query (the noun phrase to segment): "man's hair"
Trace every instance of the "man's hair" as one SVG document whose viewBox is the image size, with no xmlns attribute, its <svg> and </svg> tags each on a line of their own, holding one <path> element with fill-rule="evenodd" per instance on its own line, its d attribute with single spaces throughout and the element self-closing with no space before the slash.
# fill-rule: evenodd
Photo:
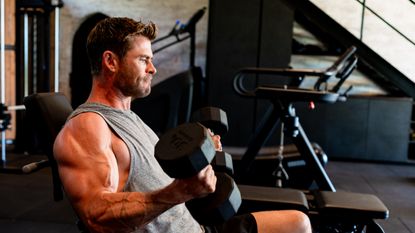
<svg viewBox="0 0 415 233">
<path fill-rule="evenodd" d="M 91 31 L 88 36 L 87 43 L 87 47 L 88 55 L 91 67 L 92 76 L 101 73 L 101 58 L 104 51 L 108 50 L 114 52 L 121 60 L 126 53 L 131 47 L 131 39 L 136 36 L 143 36 L 151 40 L 155 39 L 157 32 L 155 24 L 151 22 L 145 24 L 140 21 L 136 21 L 132 19 L 124 17 L 110 17 L 99 22 Z"/>
</svg>

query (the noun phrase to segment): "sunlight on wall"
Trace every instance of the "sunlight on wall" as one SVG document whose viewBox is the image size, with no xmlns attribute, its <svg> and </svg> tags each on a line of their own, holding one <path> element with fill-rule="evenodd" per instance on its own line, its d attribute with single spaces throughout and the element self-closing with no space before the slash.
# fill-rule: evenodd
<svg viewBox="0 0 415 233">
<path fill-rule="evenodd" d="M 364 20 L 362 34 L 360 33 L 362 14 L 362 6 L 358 1 L 354 0 L 343 1 L 341 0 L 310 0 L 319 7 L 358 38 L 362 37 L 362 41 L 394 66 L 415 83 L 415 45 L 411 43 L 395 31 L 382 21 L 374 14 L 366 9 L 364 13 Z M 384 1 L 366 0 L 364 4 L 402 33 L 412 41 L 415 41 L 415 5 L 407 0 Z"/>
</svg>

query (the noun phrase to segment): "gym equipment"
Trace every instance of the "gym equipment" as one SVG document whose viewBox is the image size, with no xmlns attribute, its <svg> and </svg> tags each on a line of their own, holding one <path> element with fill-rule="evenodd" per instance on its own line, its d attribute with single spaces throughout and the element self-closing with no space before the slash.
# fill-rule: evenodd
<svg viewBox="0 0 415 233">
<path fill-rule="evenodd" d="M 207 128 L 213 130 L 214 133 L 222 136 L 227 133 L 229 128 L 228 125 L 227 115 L 225 111 L 219 108 L 215 107 L 209 107 L 211 106 L 207 107 L 204 107 L 194 111 L 191 117 L 191 122 L 198 122 L 200 123 Z"/>
<path fill-rule="evenodd" d="M 257 178 L 252 170 L 252 166 L 256 160 L 256 156 L 260 148 L 264 145 L 279 121 L 283 124 L 283 132 L 292 139 L 305 163 L 304 169 L 312 180 L 314 186 L 311 191 L 303 191 L 288 189 L 242 185 L 238 185 L 241 191 L 244 204 L 250 205 L 249 199 L 257 206 L 263 206 L 263 202 L 271 199 L 253 198 L 253 193 L 258 192 L 270 193 L 274 192 L 272 201 L 277 203 L 281 202 L 282 208 L 291 207 L 306 212 L 312 221 L 314 231 L 319 232 L 384 232 L 374 219 L 388 219 L 389 211 L 385 205 L 374 195 L 345 192 L 336 192 L 335 188 L 316 155 L 295 113 L 294 102 L 318 102 L 333 103 L 346 100 L 348 88 L 345 93 L 339 94 L 340 87 L 356 66 L 357 58 L 354 54 L 357 48 L 351 47 L 330 67 L 324 71 L 312 70 L 252 68 L 243 69 L 234 77 L 234 87 L 236 92 L 242 96 L 268 99 L 273 103 L 273 107 L 257 131 L 253 140 L 241 160 L 235 175 L 242 184 L 248 175 Z M 243 84 L 243 78 L 245 74 L 257 74 L 280 75 L 301 79 L 307 76 L 314 76 L 318 77 L 313 90 L 303 89 L 296 87 L 261 85 L 252 90 L 247 90 Z M 340 80 L 328 91 L 327 81 L 332 77 L 336 77 Z M 246 206 L 241 206 L 241 210 L 245 210 Z M 288 205 L 293 202 L 292 206 Z"/>
<path fill-rule="evenodd" d="M 227 174 L 232 177 L 234 173 L 234 171 L 232 157 L 231 155 L 223 151 L 217 151 L 213 160 L 211 164 L 216 172 L 222 172 Z"/>
<path fill-rule="evenodd" d="M 357 58 L 354 54 L 356 50 L 355 47 L 351 47 L 340 56 L 334 64 L 325 70 L 289 69 L 255 68 L 248 68 L 240 70 L 236 75 L 234 79 L 234 89 L 240 95 L 246 97 L 253 97 L 267 99 L 271 101 L 272 105 L 261 124 L 257 128 L 256 132 L 245 153 L 241 159 L 236 174 L 240 182 L 244 182 L 247 177 L 253 177 L 251 167 L 260 148 L 264 145 L 271 135 L 280 121 L 282 125 L 283 133 L 291 138 L 300 153 L 302 161 L 304 160 L 307 173 L 313 183 L 307 184 L 321 190 L 335 191 L 335 188 L 325 171 L 302 127 L 294 108 L 293 103 L 298 102 L 315 102 L 334 103 L 337 101 L 344 101 L 350 88 L 343 94 L 338 93 L 342 84 L 355 68 L 357 62 Z M 280 75 L 294 78 L 301 80 L 305 77 L 318 77 L 313 90 L 285 86 L 281 87 L 265 85 L 258 86 L 253 90 L 247 90 L 244 85 L 243 81 L 246 74 L 255 74 Z M 337 77 L 338 81 L 331 90 L 327 90 L 327 81 L 332 77 Z M 283 179 L 286 177 L 277 177 L 277 179 Z M 296 181 L 291 182 L 293 185 Z M 282 142 L 280 146 L 284 146 Z"/>
<path fill-rule="evenodd" d="M 13 162 L 9 162 L 6 160 L 5 139 L 1 142 L 5 145 L 2 148 L 2 159 L 0 168 L 0 172 L 4 173 L 21 174 L 28 174 L 36 171 L 45 167 L 49 166 L 48 160 L 43 159 L 38 161 L 32 162 L 25 161 Z M 10 128 L 10 122 L 12 118 L 11 111 L 17 111 L 26 109 L 24 105 L 7 106 L 0 102 L 0 132 L 4 132 Z"/>
<path fill-rule="evenodd" d="M 59 86 L 59 33 L 60 9 L 63 5 L 62 1 L 57 0 L 48 2 L 38 1 L 16 1 L 16 28 L 22 28 L 22 30 L 16 32 L 16 59 L 17 63 L 21 63 L 22 67 L 16 67 L 16 77 L 24 77 L 16 79 L 16 86 L 22 89 L 16 88 L 17 102 L 20 102 L 22 97 L 28 95 L 32 92 L 38 91 L 46 86 L 49 88 L 50 82 L 54 84 L 54 90 L 58 92 Z M 13 173 L 29 173 L 43 166 L 44 160 L 39 161 L 29 165 L 24 168 L 12 166 L 8 163 L 6 156 L 6 130 L 9 126 L 11 118 L 10 111 L 24 110 L 24 105 L 6 106 L 5 83 L 6 83 L 5 70 L 5 34 L 4 1 L 1 1 L 0 34 L 0 62 L 1 66 L 0 81 L 1 127 L 1 163 L 0 172 Z M 54 11 L 54 61 L 53 65 L 54 71 L 53 82 L 51 81 L 49 65 L 53 64 L 49 60 L 50 45 L 49 41 L 50 35 L 50 21 L 49 16 Z M 19 134 L 19 123 L 23 123 L 19 117 L 16 117 L 16 142 Z M 29 80 L 29 75 L 32 75 L 31 80 Z"/>
<path fill-rule="evenodd" d="M 198 123 L 186 123 L 168 131 L 161 136 L 155 147 L 155 156 L 163 169 L 169 176 L 176 178 L 187 178 L 195 175 L 204 168 L 211 163 L 216 153 L 213 141 L 207 128 Z M 216 173 L 217 180 L 216 191 L 203 198 L 194 199 L 186 203 L 187 206 L 193 216 L 199 223 L 209 225 L 219 223 L 225 221 L 235 215 L 241 203 L 241 199 L 239 190 L 231 177 L 225 173 L 220 173 Z"/>
<path fill-rule="evenodd" d="M 168 131 L 161 136 L 155 147 L 155 155 L 158 161 L 168 175 L 175 178 L 187 178 L 195 175 L 206 166 L 211 163 L 216 152 L 215 149 L 214 144 L 206 128 L 197 123 L 189 123 L 187 124 L 183 124 L 175 128 Z"/>
<path fill-rule="evenodd" d="M 192 114 L 191 118 L 191 122 L 198 122 L 210 129 L 216 134 L 222 136 L 227 133 L 228 129 L 229 129 L 228 124 L 227 116 L 226 112 L 219 108 L 215 107 L 204 107 L 197 110 Z M 284 167 L 291 167 L 295 169 L 298 167 L 299 171 L 303 166 L 305 161 L 299 160 L 297 152 L 292 155 L 290 151 L 285 150 L 284 157 Z M 221 152 L 227 155 L 221 160 L 225 159 L 225 166 L 215 167 L 215 171 L 224 171 L 232 176 L 233 174 L 233 167 L 232 156 L 225 152 Z M 316 144 L 314 143 L 312 144 L 316 154 L 320 160 L 320 161 L 324 166 L 327 162 L 327 156 L 321 148 Z M 269 163 L 269 159 L 263 159 L 264 166 L 274 166 L 274 163 Z M 296 172 L 298 177 L 304 173 Z M 215 158 L 217 160 L 221 157 L 217 155 Z M 265 171 L 268 172 L 268 170 Z"/>
<path fill-rule="evenodd" d="M 236 214 L 240 206 L 242 201 L 240 192 L 237 186 L 232 178 L 228 174 L 220 172 L 215 172 L 217 179 L 216 189 L 214 193 L 210 194 L 205 197 L 191 200 L 186 202 L 186 206 L 189 210 L 192 215 L 200 224 L 207 225 L 211 225 L 221 223 L 227 220 Z"/>
<path fill-rule="evenodd" d="M 197 122 L 201 124 L 205 127 L 211 130 L 214 134 L 222 136 L 226 134 L 229 128 L 228 125 L 227 115 L 225 111 L 219 108 L 210 106 L 208 107 L 204 107 L 194 111 L 191 117 L 190 122 Z M 224 172 L 231 176 L 233 176 L 234 171 L 233 166 L 232 156 L 225 152 L 221 151 L 216 153 L 215 157 L 211 164 L 214 168 L 214 170 L 220 172 Z"/>
<path fill-rule="evenodd" d="M 271 160 L 278 160 L 274 155 L 280 152 L 280 158 L 282 161 L 279 165 L 281 169 L 287 168 L 290 172 L 291 180 L 297 181 L 306 177 L 304 167 L 305 163 L 299 155 L 297 149 L 292 146 L 288 151 L 286 145 L 283 152 L 281 148 L 276 152 L 274 152 L 269 156 L 259 156 L 262 158 L 255 160 L 255 163 L 262 168 L 268 168 L 266 169 L 259 169 L 254 172 L 256 176 L 251 179 L 258 185 L 275 185 L 275 177 L 277 176 L 275 166 L 276 162 Z M 204 107 L 194 111 L 191 117 L 191 122 L 198 122 L 210 129 L 216 134 L 223 136 L 229 130 L 227 116 L 226 112 L 219 108 L 215 107 Z M 323 167 L 327 162 L 327 156 L 318 144 L 312 143 L 313 148 Z M 307 186 L 310 181 L 308 181 L 303 184 L 295 183 L 295 185 L 303 187 Z M 275 171 L 273 175 L 269 176 L 272 172 L 269 171 Z M 259 183 L 257 177 L 261 177 L 260 181 Z M 227 151 L 232 149 L 226 148 Z M 286 174 L 287 178 L 288 174 Z"/>
<path fill-rule="evenodd" d="M 179 20 L 176 21 L 170 33 L 165 36 L 161 37 L 153 42 L 153 45 L 171 37 L 174 37 L 176 40 L 163 46 L 159 48 L 154 50 L 154 54 L 155 53 L 159 52 L 171 46 L 186 40 L 186 39 L 190 39 L 190 55 L 189 60 L 190 64 L 189 69 L 191 71 L 194 78 L 194 91 L 192 100 L 192 109 L 196 109 L 206 104 L 206 92 L 205 88 L 206 84 L 205 78 L 203 76 L 202 71 L 200 67 L 196 66 L 195 62 L 196 42 L 196 25 L 206 12 L 207 7 L 203 7 L 194 13 L 191 17 L 185 24 L 181 24 Z"/>
<path fill-rule="evenodd" d="M 53 185 L 53 196 L 55 201 L 59 201 L 63 199 L 63 192 L 56 162 L 53 155 L 53 144 L 55 139 L 65 122 L 67 118 L 73 110 L 70 103 L 62 93 L 38 93 L 25 97 L 24 102 L 26 109 L 26 115 L 35 122 L 35 131 L 39 134 L 39 138 L 42 139 L 40 144 L 48 159 L 47 162 L 51 168 Z"/>
<path fill-rule="evenodd" d="M 326 191 L 309 191 L 303 192 L 298 190 L 286 188 L 265 187 L 245 185 L 238 184 L 243 201 L 239 210 L 238 214 L 254 211 L 295 209 L 303 212 L 308 215 L 311 221 L 313 232 L 320 233 L 384 233 L 382 227 L 376 223 L 375 219 L 387 219 L 389 215 L 389 211 L 379 198 L 374 195 L 340 191 L 336 192 Z"/>
<path fill-rule="evenodd" d="M 8 112 L 7 111 L 8 108 L 2 103 L 0 103 L 0 131 L 4 131 L 9 127 L 11 118 L 11 114 Z"/>
</svg>

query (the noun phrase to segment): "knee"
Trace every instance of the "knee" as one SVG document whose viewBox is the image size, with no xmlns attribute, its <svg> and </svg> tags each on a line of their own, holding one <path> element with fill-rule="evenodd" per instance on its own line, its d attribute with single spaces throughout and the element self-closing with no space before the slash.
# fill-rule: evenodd
<svg viewBox="0 0 415 233">
<path fill-rule="evenodd" d="M 300 211 L 294 211 L 294 216 L 293 220 L 294 220 L 296 226 L 298 226 L 298 232 L 307 233 L 311 233 L 311 225 L 309 217 L 307 215 Z"/>
<path fill-rule="evenodd" d="M 254 215 L 257 224 L 258 233 L 269 232 L 298 233 L 311 233 L 311 226 L 310 221 L 307 215 L 302 212 L 295 210 L 280 210 L 276 211 L 267 211 L 251 213 Z"/>
</svg>

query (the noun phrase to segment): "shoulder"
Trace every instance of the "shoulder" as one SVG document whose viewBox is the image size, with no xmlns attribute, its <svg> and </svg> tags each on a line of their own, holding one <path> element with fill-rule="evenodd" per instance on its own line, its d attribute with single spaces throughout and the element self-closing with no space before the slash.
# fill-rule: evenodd
<svg viewBox="0 0 415 233">
<path fill-rule="evenodd" d="M 108 126 L 103 116 L 97 112 L 86 112 L 76 115 L 67 121 L 66 125 L 65 123 L 64 129 L 73 130 L 84 130 L 84 129 L 88 131 L 92 129 L 108 128 Z"/>
<path fill-rule="evenodd" d="M 85 134 L 89 135 L 90 134 L 99 136 L 99 133 L 106 133 L 104 132 L 110 133 L 110 130 L 104 118 L 99 113 L 91 112 L 86 112 L 77 115 L 70 119 L 68 121 L 65 125 L 62 130 L 63 133 L 84 135 Z"/>
<path fill-rule="evenodd" d="M 96 113 L 92 112 L 88 112 L 79 114 L 68 120 L 60 132 L 55 140 L 54 145 L 55 158 L 57 156 L 66 154 L 66 151 L 79 152 L 82 150 L 92 150 L 96 149 L 110 146 L 111 140 L 111 131 L 103 117 Z"/>
</svg>

